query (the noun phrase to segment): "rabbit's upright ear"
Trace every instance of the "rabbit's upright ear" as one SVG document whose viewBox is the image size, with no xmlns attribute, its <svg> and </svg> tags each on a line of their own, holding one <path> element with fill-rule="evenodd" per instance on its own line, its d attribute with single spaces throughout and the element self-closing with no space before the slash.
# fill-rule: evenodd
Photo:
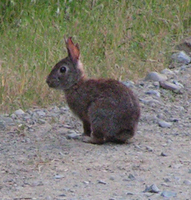
<svg viewBox="0 0 191 200">
<path fill-rule="evenodd" d="M 69 39 L 65 39 L 66 46 L 68 51 L 68 55 L 74 63 L 77 63 L 78 59 L 79 61 L 80 53 L 79 46 L 77 43 L 75 46 L 72 40 L 72 37 L 67 38 Z"/>
</svg>

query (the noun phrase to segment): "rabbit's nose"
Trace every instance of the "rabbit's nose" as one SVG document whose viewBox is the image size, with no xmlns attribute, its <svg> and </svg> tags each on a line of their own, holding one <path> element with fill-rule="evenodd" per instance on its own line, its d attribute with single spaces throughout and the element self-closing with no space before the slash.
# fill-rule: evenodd
<svg viewBox="0 0 191 200">
<path fill-rule="evenodd" d="M 47 78 L 46 81 L 46 83 L 50 86 L 52 81 L 51 80 Z"/>
<path fill-rule="evenodd" d="M 49 86 L 50 81 L 47 79 L 46 78 L 46 82 Z"/>
</svg>

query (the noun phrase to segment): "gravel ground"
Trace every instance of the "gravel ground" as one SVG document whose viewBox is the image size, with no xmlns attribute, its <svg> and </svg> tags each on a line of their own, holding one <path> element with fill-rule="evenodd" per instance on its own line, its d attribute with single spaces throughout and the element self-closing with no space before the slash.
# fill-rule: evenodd
<svg viewBox="0 0 191 200">
<path fill-rule="evenodd" d="M 96 145 L 83 143 L 80 136 L 82 132 L 82 127 L 80 121 L 73 116 L 68 108 L 64 106 L 54 106 L 47 108 L 32 108 L 24 112 L 20 109 L 9 115 L 0 115 L 0 199 L 6 200 L 13 199 L 17 199 L 74 200 L 120 200 L 129 199 L 133 200 L 162 199 L 174 199 L 181 200 L 191 199 L 191 156 L 190 151 L 191 139 L 191 68 L 189 64 L 185 67 L 171 70 L 166 70 L 165 75 L 168 81 L 180 87 L 176 89 L 164 89 L 159 81 L 151 81 L 150 78 L 140 81 L 136 85 L 129 81 L 125 83 L 135 91 L 139 97 L 141 106 L 142 113 L 137 133 L 135 137 L 127 144 L 122 145 L 109 143 L 102 145 Z"/>
</svg>

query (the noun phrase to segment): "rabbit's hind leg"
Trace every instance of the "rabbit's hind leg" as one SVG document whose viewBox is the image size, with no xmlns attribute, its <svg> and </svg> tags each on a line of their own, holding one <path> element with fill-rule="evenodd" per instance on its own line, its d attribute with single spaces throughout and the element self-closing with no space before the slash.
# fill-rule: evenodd
<svg viewBox="0 0 191 200">
<path fill-rule="evenodd" d="M 104 137 L 104 133 L 102 129 L 102 125 L 101 120 L 94 120 L 92 124 L 91 125 L 91 132 L 92 130 L 90 137 L 86 136 L 83 139 L 83 141 L 87 143 L 98 144 L 103 144 L 105 141 Z"/>
<path fill-rule="evenodd" d="M 89 136 L 90 138 L 91 132 L 91 127 L 90 123 L 86 120 L 83 120 L 83 127 L 84 131 L 83 136 Z"/>
<path fill-rule="evenodd" d="M 130 129 L 125 129 L 123 130 L 117 134 L 114 138 L 112 138 L 111 142 L 120 143 L 118 144 L 128 143 L 128 140 L 132 138 L 134 135 L 134 131 L 133 129 L 129 130 Z"/>
</svg>

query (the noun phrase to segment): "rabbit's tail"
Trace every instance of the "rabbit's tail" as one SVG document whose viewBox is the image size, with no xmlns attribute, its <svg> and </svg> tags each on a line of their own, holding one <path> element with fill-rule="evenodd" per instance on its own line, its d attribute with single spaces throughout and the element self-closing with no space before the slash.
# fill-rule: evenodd
<svg viewBox="0 0 191 200">
<path fill-rule="evenodd" d="M 137 128 L 138 122 L 137 125 L 136 125 L 131 129 L 124 129 L 119 132 L 119 133 L 114 136 L 110 136 L 106 138 L 106 140 L 112 142 L 122 144 L 128 142 L 128 140 L 132 138 L 135 134 L 137 130 Z"/>
</svg>

